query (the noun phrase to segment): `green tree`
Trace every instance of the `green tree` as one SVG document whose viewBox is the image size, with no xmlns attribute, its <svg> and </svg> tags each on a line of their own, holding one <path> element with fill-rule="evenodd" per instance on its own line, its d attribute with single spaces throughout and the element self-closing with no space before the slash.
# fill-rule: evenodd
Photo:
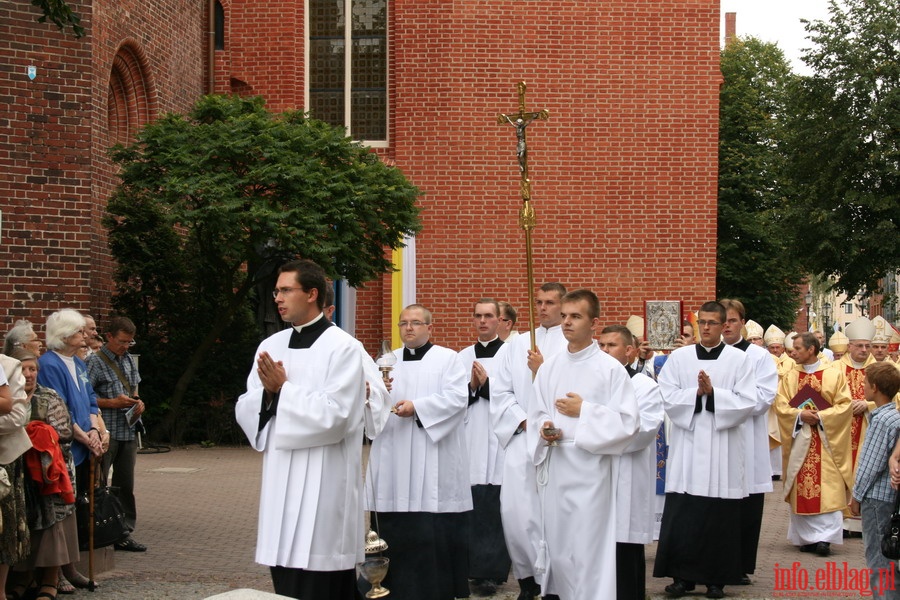
<svg viewBox="0 0 900 600">
<path fill-rule="evenodd" d="M 721 68 L 724 79 L 720 92 L 717 274 L 716 286 L 718 297 L 740 298 L 747 307 L 749 317 L 766 326 L 772 322 L 782 327 L 791 325 L 799 302 L 797 289 L 803 278 L 803 273 L 782 229 L 778 206 L 785 187 L 782 176 L 783 154 L 781 141 L 787 86 L 792 75 L 783 53 L 776 45 L 749 37 L 731 40 L 721 52 Z"/>
<path fill-rule="evenodd" d="M 863 289 L 870 293 L 878 291 L 880 279 L 888 272 L 900 268 L 900 90 L 900 5 L 894 0 L 830 0 L 828 21 L 807 22 L 806 28 L 813 47 L 803 56 L 814 75 L 799 79 L 792 94 L 794 102 L 787 128 L 790 176 L 796 189 L 786 206 L 787 221 L 796 234 L 797 246 L 809 271 L 835 282 L 833 287 L 852 295 Z"/>
<path fill-rule="evenodd" d="M 209 422 L 223 400 L 241 391 L 259 333 L 253 318 L 252 304 L 270 303 L 274 268 L 286 259 L 299 256 L 317 261 L 331 276 L 358 285 L 392 269 L 386 249 L 400 247 L 403 237 L 420 229 L 415 203 L 419 192 L 399 170 L 385 165 L 377 155 L 346 137 L 344 131 L 293 111 L 276 116 L 265 110 L 263 99 L 211 96 L 201 99 L 188 115 L 168 115 L 144 128 L 131 148 L 115 147 L 110 155 L 121 168 L 121 181 L 109 203 L 104 223 L 109 232 L 111 250 L 117 261 L 115 308 L 133 317 L 140 330 L 141 369 L 156 398 L 147 405 L 164 407 L 163 432 L 179 443 L 187 428 Z"/>
<path fill-rule="evenodd" d="M 48 19 L 57 26 L 60 30 L 64 30 L 67 26 L 71 26 L 73 34 L 76 38 L 82 38 L 86 33 L 84 28 L 80 23 L 80 18 L 64 0 L 31 0 L 31 4 L 41 9 L 42 16 L 36 20 L 40 23 L 45 23 Z"/>
</svg>

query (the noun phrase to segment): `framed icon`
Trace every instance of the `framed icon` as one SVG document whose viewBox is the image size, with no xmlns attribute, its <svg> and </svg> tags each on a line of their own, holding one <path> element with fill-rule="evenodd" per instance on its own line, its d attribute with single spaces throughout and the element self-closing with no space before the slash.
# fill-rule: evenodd
<svg viewBox="0 0 900 600">
<path fill-rule="evenodd" d="M 675 348 L 675 341 L 680 337 L 682 326 L 682 301 L 655 301 L 646 300 L 645 305 L 645 338 L 653 350 L 671 350 Z"/>
</svg>

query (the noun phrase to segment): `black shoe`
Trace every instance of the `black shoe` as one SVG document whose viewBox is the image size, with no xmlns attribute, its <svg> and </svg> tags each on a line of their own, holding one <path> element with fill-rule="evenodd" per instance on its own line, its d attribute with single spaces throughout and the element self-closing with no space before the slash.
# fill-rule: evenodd
<svg viewBox="0 0 900 600">
<path fill-rule="evenodd" d="M 555 594 L 549 594 L 542 596 L 542 600 L 560 600 L 559 596 Z"/>
<path fill-rule="evenodd" d="M 672 584 L 666 586 L 664 590 L 666 594 L 673 598 L 678 598 L 695 589 L 695 584 L 679 580 L 675 580 Z"/>
<path fill-rule="evenodd" d="M 708 585 L 707 588 L 706 598 L 720 599 L 725 597 L 722 587 L 714 585 Z"/>
<path fill-rule="evenodd" d="M 815 553 L 819 556 L 823 557 L 827 557 L 830 553 L 830 544 L 826 542 L 820 542 L 815 545 Z"/>
<path fill-rule="evenodd" d="M 137 542 L 130 536 L 123 541 L 115 544 L 115 549 L 118 550 L 133 552 L 143 552 L 147 551 L 147 547 L 144 545 Z"/>
<path fill-rule="evenodd" d="M 520 592 L 516 600 L 534 600 L 534 598 L 541 595 L 541 591 L 540 587 L 536 582 L 533 577 L 526 578 L 517 580 L 520 588 Z"/>
<path fill-rule="evenodd" d="M 476 596 L 487 597 L 492 596 L 497 592 L 497 588 L 493 581 L 485 579 L 474 579 L 470 581 L 470 586 L 472 593 Z"/>
<path fill-rule="evenodd" d="M 773 475 L 772 477 L 772 481 L 779 481 L 781 480 L 781 476 L 779 475 Z"/>
<path fill-rule="evenodd" d="M 802 552 L 811 553 L 811 552 L 815 552 L 817 545 L 818 544 L 807 544 L 799 546 L 799 550 Z"/>
<path fill-rule="evenodd" d="M 749 577 L 748 575 L 743 575 L 739 582 L 739 585 L 752 585 L 752 581 Z"/>
</svg>

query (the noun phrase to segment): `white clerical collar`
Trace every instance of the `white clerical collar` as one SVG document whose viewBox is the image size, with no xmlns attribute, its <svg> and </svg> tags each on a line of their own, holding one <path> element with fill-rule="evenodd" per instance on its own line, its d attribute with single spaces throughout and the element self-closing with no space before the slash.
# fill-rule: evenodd
<svg viewBox="0 0 900 600">
<path fill-rule="evenodd" d="M 547 327 L 541 325 L 537 328 L 539 329 L 543 329 L 548 332 L 553 330 L 556 329 L 561 329 L 561 323 L 553 326 Z"/>
<path fill-rule="evenodd" d="M 318 316 L 306 323 L 302 325 L 298 326 L 294 325 L 293 327 L 299 334 L 303 328 L 307 327 L 315 323 L 324 317 L 324 313 L 320 312 Z"/>
<path fill-rule="evenodd" d="M 499 336 L 495 336 L 494 338 L 488 341 L 484 341 L 478 340 L 478 343 L 485 347 L 499 338 Z"/>
<path fill-rule="evenodd" d="M 803 365 L 803 368 L 806 373 L 812 373 L 816 372 L 819 368 L 821 361 L 817 360 L 815 363 L 808 365 Z"/>
<path fill-rule="evenodd" d="M 702 348 L 703 348 L 708 352 L 710 352 L 721 345 L 721 342 L 715 346 L 711 347 L 707 347 L 701 344 L 700 344 Z"/>
<path fill-rule="evenodd" d="M 864 363 L 860 363 L 856 361 L 851 358 L 850 362 L 853 368 L 858 370 L 863 368 L 864 367 Z"/>
</svg>

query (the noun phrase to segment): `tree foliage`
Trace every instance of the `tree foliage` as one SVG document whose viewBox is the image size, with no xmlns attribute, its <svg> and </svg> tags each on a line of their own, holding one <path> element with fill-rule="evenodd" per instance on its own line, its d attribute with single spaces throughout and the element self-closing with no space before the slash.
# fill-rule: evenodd
<svg viewBox="0 0 900 600">
<path fill-rule="evenodd" d="M 135 319 L 141 336 L 142 372 L 156 396 L 148 405 L 165 409 L 163 431 L 176 442 L 199 420 L 216 413 L 215 408 L 241 391 L 259 334 L 253 316 L 253 302 L 271 303 L 272 272 L 281 261 L 299 256 L 318 262 L 330 276 L 358 285 L 392 269 L 385 249 L 401 247 L 403 237 L 419 230 L 416 189 L 399 170 L 385 165 L 376 154 L 347 138 L 342 130 L 292 111 L 278 116 L 265 111 L 263 99 L 210 96 L 199 101 L 188 115 L 168 115 L 145 127 L 132 147 L 116 147 L 110 155 L 121 168 L 121 182 L 109 203 L 104 222 L 117 263 L 115 307 Z"/>
<path fill-rule="evenodd" d="M 741 299 L 747 307 L 749 317 L 765 325 L 775 323 L 782 327 L 792 325 L 798 304 L 797 288 L 804 278 L 796 254 L 786 241 L 778 208 L 784 193 L 782 131 L 788 84 L 792 76 L 782 51 L 775 45 L 751 37 L 732 40 L 721 52 L 721 68 L 724 79 L 720 92 L 717 277 L 717 296 Z"/>
<path fill-rule="evenodd" d="M 834 288 L 852 295 L 863 289 L 870 293 L 878 291 L 878 282 L 887 272 L 900 268 L 900 89 L 900 5 L 894 0 L 830 0 L 828 21 L 807 22 L 806 29 L 813 46 L 803 57 L 814 75 L 797 80 L 793 93 L 792 117 L 787 126 L 790 174 L 795 189 L 785 206 L 788 222 L 796 234 L 797 248 L 810 272 L 835 281 Z"/>
<path fill-rule="evenodd" d="M 44 23 L 49 20 L 62 30 L 71 25 L 75 38 L 82 38 L 85 34 L 85 29 L 80 23 L 80 18 L 64 0 L 31 0 L 31 4 L 41 9 L 42 16 L 37 19 L 39 23 Z"/>
</svg>

